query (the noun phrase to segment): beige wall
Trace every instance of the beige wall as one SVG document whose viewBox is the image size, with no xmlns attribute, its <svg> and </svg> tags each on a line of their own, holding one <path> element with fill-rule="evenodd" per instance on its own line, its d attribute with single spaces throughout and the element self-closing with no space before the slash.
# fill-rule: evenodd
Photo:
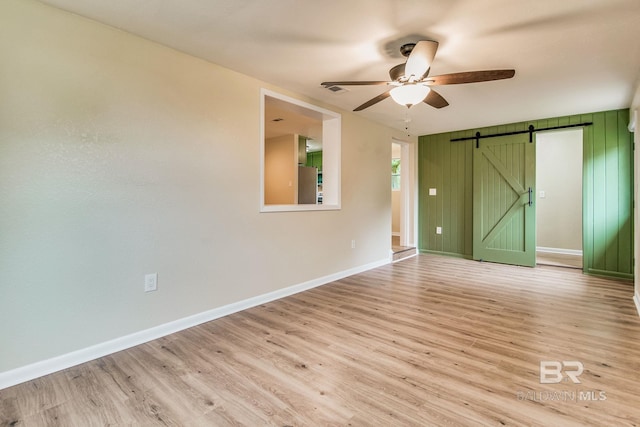
<svg viewBox="0 0 640 427">
<path fill-rule="evenodd" d="M 0 373 L 11 370 L 209 310 L 311 280 L 388 259 L 391 213 L 389 183 L 390 140 L 404 135 L 342 110 L 342 210 L 333 211 L 260 213 L 260 87 L 265 87 L 311 103 L 305 98 L 157 44 L 29 0 L 0 1 L 2 71 L 0 75 L 0 245 Z M 144 273 L 158 272 L 158 292 L 143 293 Z"/>
<path fill-rule="evenodd" d="M 582 191 L 583 163 L 582 148 L 583 142 L 582 129 L 551 132 L 541 132 L 536 135 L 536 173 L 537 201 L 536 211 L 537 219 L 537 247 L 570 250 L 582 250 Z M 540 191 L 545 191 L 545 198 L 541 197 Z"/>
<path fill-rule="evenodd" d="M 265 173 L 264 184 L 264 192 L 265 204 L 293 204 L 298 203 L 296 199 L 298 158 L 298 136 L 294 134 L 271 138 L 265 140 L 264 169 Z"/>
<path fill-rule="evenodd" d="M 400 233 L 400 213 L 401 191 L 392 191 L 392 233 L 395 235 Z"/>
</svg>

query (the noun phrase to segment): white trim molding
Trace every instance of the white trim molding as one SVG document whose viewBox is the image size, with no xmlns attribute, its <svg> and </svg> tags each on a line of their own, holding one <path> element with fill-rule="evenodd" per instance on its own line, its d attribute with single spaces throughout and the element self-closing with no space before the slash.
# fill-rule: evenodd
<svg viewBox="0 0 640 427">
<path fill-rule="evenodd" d="M 220 307 L 170 322 L 66 354 L 0 373 L 0 390 L 15 385 L 77 365 L 160 338 L 179 331 L 241 311 L 339 280 L 346 277 L 389 264 L 390 259 L 384 259 L 315 279 Z"/>
<path fill-rule="evenodd" d="M 640 317 L 640 295 L 636 292 L 635 291 L 633 299 L 637 310 Z"/>
<path fill-rule="evenodd" d="M 568 249 L 559 248 L 541 247 L 536 247 L 536 252 L 550 253 L 556 254 L 573 255 L 583 256 L 583 252 L 582 250 Z"/>
</svg>

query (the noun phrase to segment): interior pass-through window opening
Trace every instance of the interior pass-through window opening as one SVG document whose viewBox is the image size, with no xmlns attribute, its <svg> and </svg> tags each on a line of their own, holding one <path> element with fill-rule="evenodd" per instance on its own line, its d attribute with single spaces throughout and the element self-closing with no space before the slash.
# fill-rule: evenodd
<svg viewBox="0 0 640 427">
<path fill-rule="evenodd" d="M 261 212 L 312 210 L 331 210 L 340 209 L 340 170 L 341 118 L 340 114 L 264 89 L 261 92 Z"/>
</svg>

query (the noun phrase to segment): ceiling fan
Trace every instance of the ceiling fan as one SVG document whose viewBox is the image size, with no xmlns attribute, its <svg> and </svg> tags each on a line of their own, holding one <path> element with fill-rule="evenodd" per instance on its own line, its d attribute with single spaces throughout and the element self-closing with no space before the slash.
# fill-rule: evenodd
<svg viewBox="0 0 640 427">
<path fill-rule="evenodd" d="M 320 83 L 325 87 L 355 85 L 387 85 L 393 87 L 354 109 L 354 111 L 361 111 L 391 96 L 397 103 L 408 107 L 423 102 L 435 108 L 443 108 L 450 104 L 441 95 L 431 88 L 432 86 L 469 83 L 506 79 L 515 76 L 515 70 L 511 69 L 462 72 L 429 77 L 429 71 L 438 47 L 438 42 L 432 41 L 419 41 L 402 45 L 400 49 L 401 54 L 407 58 L 406 62 L 395 66 L 389 70 L 391 81 L 337 81 Z"/>
</svg>

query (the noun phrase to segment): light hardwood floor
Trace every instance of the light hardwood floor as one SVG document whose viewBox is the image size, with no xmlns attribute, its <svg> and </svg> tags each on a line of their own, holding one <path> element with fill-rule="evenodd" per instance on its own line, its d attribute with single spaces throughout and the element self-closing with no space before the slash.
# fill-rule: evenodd
<svg viewBox="0 0 640 427">
<path fill-rule="evenodd" d="M 583 259 L 582 255 L 578 255 L 560 254 L 545 252 L 538 251 L 536 254 L 536 260 L 537 264 L 544 265 L 549 265 L 561 267 L 570 268 L 582 269 L 583 265 Z"/>
<path fill-rule="evenodd" d="M 405 426 L 448 425 L 589 425 L 608 426 L 637 425 L 640 421 L 640 319 L 632 301 L 632 283 L 587 276 L 576 270 L 551 267 L 524 268 L 429 255 L 420 255 L 214 321 L 95 361 L 0 391 L 0 425 L 40 426 L 147 425 Z M 540 361 L 579 361 L 585 366 L 578 385 L 569 380 L 556 384 L 540 384 Z"/>
</svg>

